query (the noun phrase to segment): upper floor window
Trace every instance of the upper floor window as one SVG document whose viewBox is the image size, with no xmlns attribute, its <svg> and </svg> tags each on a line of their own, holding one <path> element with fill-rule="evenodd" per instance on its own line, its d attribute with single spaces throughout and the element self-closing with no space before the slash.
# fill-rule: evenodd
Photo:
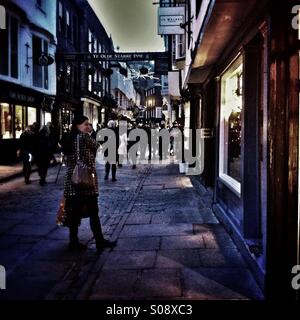
<svg viewBox="0 0 300 320">
<path fill-rule="evenodd" d="M 73 42 L 76 47 L 78 43 L 78 21 L 76 17 L 76 16 L 73 15 Z"/>
<path fill-rule="evenodd" d="M 33 64 L 33 86 L 48 89 L 48 67 L 46 66 L 41 66 L 39 63 L 39 59 L 43 53 L 47 55 L 48 53 L 48 42 L 44 40 L 37 36 L 33 36 L 32 38 L 32 42 Z"/>
<path fill-rule="evenodd" d="M 185 55 L 185 35 L 176 35 L 176 59 L 179 59 L 184 57 Z"/>
<path fill-rule="evenodd" d="M 19 53 L 18 55 L 19 47 L 18 38 L 19 28 L 19 24 L 18 20 L 11 15 L 7 14 L 6 19 L 6 24 L 7 28 L 0 31 L 0 42 L 1 46 L 0 53 L 0 74 L 14 78 L 18 79 L 19 75 Z"/>
<path fill-rule="evenodd" d="M 68 10 L 66 10 L 66 34 L 67 40 L 68 38 L 71 42 L 72 38 L 72 34 L 71 23 L 70 14 Z"/>
<path fill-rule="evenodd" d="M 89 28 L 88 33 L 88 44 L 89 52 L 92 53 L 93 47 L 93 36 L 91 31 Z"/>
<path fill-rule="evenodd" d="M 202 0 L 196 0 L 196 14 L 198 18 L 198 14 L 199 15 L 202 2 Z"/>
<path fill-rule="evenodd" d="M 63 25 L 64 27 L 63 18 L 63 6 L 62 2 L 59 1 L 58 4 L 58 29 L 59 33 L 63 33 Z"/>
</svg>

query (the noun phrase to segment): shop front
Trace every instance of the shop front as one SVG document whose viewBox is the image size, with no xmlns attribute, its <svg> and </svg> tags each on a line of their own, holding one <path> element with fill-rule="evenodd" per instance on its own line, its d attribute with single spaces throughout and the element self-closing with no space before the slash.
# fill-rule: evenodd
<svg viewBox="0 0 300 320">
<path fill-rule="evenodd" d="M 45 99 L 51 100 L 51 98 L 47 97 L 43 94 L 33 90 L 9 83 L 5 83 L 4 81 L 0 81 L 0 121 L 1 125 L 0 138 L 0 163 L 4 164 L 12 162 L 16 160 L 16 153 L 19 146 L 19 138 L 26 127 L 36 122 L 40 125 L 43 125 L 51 121 L 51 114 L 50 109 L 45 108 Z"/>
<path fill-rule="evenodd" d="M 84 116 L 88 117 L 90 122 L 95 130 L 96 130 L 98 124 L 100 123 L 99 118 L 100 114 L 99 110 L 101 110 L 101 116 L 102 114 L 102 109 L 100 109 L 100 103 L 90 99 L 86 98 L 82 98 L 83 104 L 83 112 Z"/>
</svg>

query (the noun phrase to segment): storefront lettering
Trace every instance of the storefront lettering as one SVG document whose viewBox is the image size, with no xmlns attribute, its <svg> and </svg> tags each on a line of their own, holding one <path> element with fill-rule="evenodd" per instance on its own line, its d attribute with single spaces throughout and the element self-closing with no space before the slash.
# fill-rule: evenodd
<svg viewBox="0 0 300 320">
<path fill-rule="evenodd" d="M 13 92 L 15 91 L 10 91 L 9 93 L 9 97 L 13 99 L 18 100 L 24 102 L 28 102 L 33 103 L 35 102 L 35 98 L 32 96 L 28 96 L 24 94 Z"/>
</svg>

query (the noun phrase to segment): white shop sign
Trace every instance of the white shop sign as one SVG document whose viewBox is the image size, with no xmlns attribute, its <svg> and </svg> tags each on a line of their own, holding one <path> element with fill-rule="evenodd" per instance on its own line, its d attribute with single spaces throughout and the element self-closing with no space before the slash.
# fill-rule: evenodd
<svg viewBox="0 0 300 320">
<path fill-rule="evenodd" d="M 162 7 L 158 9 L 158 34 L 162 35 L 173 34 L 184 34 L 185 30 L 179 26 L 184 23 L 185 23 L 185 7 Z"/>
</svg>

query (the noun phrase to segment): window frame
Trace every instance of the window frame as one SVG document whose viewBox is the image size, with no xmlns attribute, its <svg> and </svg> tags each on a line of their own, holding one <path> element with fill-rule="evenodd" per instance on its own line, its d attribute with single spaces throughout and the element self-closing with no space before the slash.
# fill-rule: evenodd
<svg viewBox="0 0 300 320">
<path fill-rule="evenodd" d="M 40 66 L 42 69 L 42 81 L 41 79 L 42 86 L 38 86 L 34 84 L 34 59 L 32 58 L 32 85 L 34 88 L 38 88 L 44 90 L 49 90 L 49 66 Z M 39 34 L 35 33 L 32 33 L 32 42 L 31 40 L 32 46 L 32 57 L 35 57 L 34 56 L 33 49 L 34 51 L 33 41 L 34 37 L 41 39 L 42 44 L 41 53 L 45 53 L 45 43 L 47 43 L 47 55 L 49 52 L 49 47 L 50 43 L 48 39 Z M 46 75 L 47 77 L 47 85 L 46 82 Z"/>
<path fill-rule="evenodd" d="M 11 12 L 6 10 L 6 26 L 8 41 L 8 46 L 7 67 L 8 67 L 7 74 L 0 73 L 0 78 L 2 77 L 7 79 L 8 77 L 11 81 L 15 82 L 19 82 L 20 80 L 20 65 L 21 50 L 20 46 L 21 42 L 20 37 L 20 20 L 18 16 Z M 12 48 L 11 43 L 12 45 L 11 38 L 12 34 L 11 33 L 11 18 L 15 19 L 17 23 L 17 77 L 12 76 Z"/>
</svg>

